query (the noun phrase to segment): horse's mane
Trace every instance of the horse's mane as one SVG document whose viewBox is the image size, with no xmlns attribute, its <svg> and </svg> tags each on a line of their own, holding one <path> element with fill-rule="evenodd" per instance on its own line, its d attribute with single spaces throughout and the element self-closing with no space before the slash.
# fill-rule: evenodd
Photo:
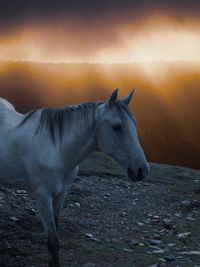
<svg viewBox="0 0 200 267">
<path fill-rule="evenodd" d="M 62 140 L 63 130 L 65 124 L 70 123 L 72 119 L 76 119 L 73 116 L 74 114 L 81 113 L 81 116 L 83 116 L 85 123 L 86 126 L 88 122 L 88 110 L 92 110 L 93 121 L 95 121 L 95 112 L 96 106 L 99 104 L 95 103 L 80 103 L 82 104 L 72 106 L 68 106 L 56 108 L 44 108 L 40 109 L 41 113 L 36 127 L 35 134 L 39 133 L 40 132 L 44 129 L 48 130 L 52 140 L 55 142 L 55 138 L 56 132 L 58 133 L 60 140 Z M 19 126 L 21 126 L 25 124 L 38 110 L 32 110 L 26 114 Z"/>
<path fill-rule="evenodd" d="M 55 142 L 56 138 L 56 134 L 57 132 L 60 140 L 61 141 L 62 141 L 63 131 L 64 126 L 67 122 L 69 126 L 72 119 L 75 119 L 74 115 L 78 112 L 84 118 L 85 124 L 87 127 L 89 111 L 92 111 L 92 115 L 94 126 L 95 124 L 95 113 L 96 107 L 104 102 L 93 103 L 89 102 L 90 103 L 82 103 L 78 105 L 61 107 L 57 108 L 44 108 L 40 109 L 41 113 L 37 123 L 36 129 L 34 134 L 40 133 L 43 129 L 47 129 L 48 130 L 50 135 L 53 142 Z M 134 120 L 131 113 L 125 104 L 118 100 L 115 104 L 116 107 L 120 117 L 124 125 L 127 126 L 127 121 L 124 112 L 130 116 L 132 120 Z M 38 110 L 32 110 L 26 114 L 19 126 L 21 126 L 25 124 Z"/>
</svg>

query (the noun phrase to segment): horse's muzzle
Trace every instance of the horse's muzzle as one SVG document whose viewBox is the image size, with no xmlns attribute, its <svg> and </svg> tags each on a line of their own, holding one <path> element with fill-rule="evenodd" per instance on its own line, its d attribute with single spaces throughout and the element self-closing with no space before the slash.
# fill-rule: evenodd
<svg viewBox="0 0 200 267">
<path fill-rule="evenodd" d="M 136 170 L 129 167 L 127 169 L 127 174 L 128 178 L 132 180 L 133 181 L 141 181 L 145 179 L 149 173 L 150 172 L 150 168 L 148 162 L 144 167 L 140 167 L 137 169 Z"/>
</svg>

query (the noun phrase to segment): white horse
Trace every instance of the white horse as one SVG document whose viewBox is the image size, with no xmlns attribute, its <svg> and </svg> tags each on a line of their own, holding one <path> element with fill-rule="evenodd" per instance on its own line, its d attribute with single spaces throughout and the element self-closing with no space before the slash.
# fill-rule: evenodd
<svg viewBox="0 0 200 267">
<path fill-rule="evenodd" d="M 109 99 L 104 102 L 98 103 L 85 103 L 74 106 L 59 108 L 45 108 L 32 111 L 24 115 L 16 112 L 14 107 L 6 100 L 0 98 L 0 181 L 12 182 L 27 181 L 29 182 L 37 200 L 40 217 L 46 234 L 49 253 L 49 266 L 54 267 L 59 267 L 59 243 L 57 233 L 58 222 L 60 209 L 64 201 L 67 190 L 71 184 L 78 171 L 78 164 L 88 155 L 94 151 L 101 151 L 112 157 L 124 170 L 129 178 L 133 180 L 141 180 L 146 177 L 149 172 L 149 167 L 137 137 L 135 120 L 128 109 L 128 105 L 133 95 L 133 92 L 121 100 L 117 100 L 118 89 L 112 93 Z"/>
</svg>

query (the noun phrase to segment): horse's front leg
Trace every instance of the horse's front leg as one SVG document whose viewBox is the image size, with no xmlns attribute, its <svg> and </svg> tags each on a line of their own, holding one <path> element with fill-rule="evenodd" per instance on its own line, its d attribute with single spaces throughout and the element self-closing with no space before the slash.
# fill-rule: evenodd
<svg viewBox="0 0 200 267">
<path fill-rule="evenodd" d="M 70 171 L 65 175 L 63 185 L 63 189 L 60 194 L 53 199 L 53 208 L 55 224 L 57 229 L 58 229 L 58 227 L 60 211 L 63 205 L 66 195 L 67 191 L 71 185 L 78 172 L 78 166 L 76 167 Z"/>
<path fill-rule="evenodd" d="M 45 231 L 49 253 L 49 267 L 60 267 L 59 260 L 59 243 L 56 226 L 55 224 L 53 212 L 52 198 L 49 194 L 44 191 L 46 190 L 40 190 L 40 191 L 36 193 L 36 195 L 38 202 L 38 207 L 40 215 L 41 220 Z"/>
<path fill-rule="evenodd" d="M 54 218 L 56 229 L 58 230 L 59 219 L 60 211 L 63 205 L 65 198 L 66 192 L 64 189 L 60 194 L 53 199 L 53 208 Z"/>
</svg>

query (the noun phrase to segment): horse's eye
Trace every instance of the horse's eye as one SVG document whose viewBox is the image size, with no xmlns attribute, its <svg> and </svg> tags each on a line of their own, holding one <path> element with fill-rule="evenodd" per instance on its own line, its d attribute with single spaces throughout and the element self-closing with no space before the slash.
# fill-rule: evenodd
<svg viewBox="0 0 200 267">
<path fill-rule="evenodd" d="M 120 124 L 116 124 L 112 126 L 112 127 L 114 131 L 118 132 L 122 130 L 122 126 Z"/>
</svg>

